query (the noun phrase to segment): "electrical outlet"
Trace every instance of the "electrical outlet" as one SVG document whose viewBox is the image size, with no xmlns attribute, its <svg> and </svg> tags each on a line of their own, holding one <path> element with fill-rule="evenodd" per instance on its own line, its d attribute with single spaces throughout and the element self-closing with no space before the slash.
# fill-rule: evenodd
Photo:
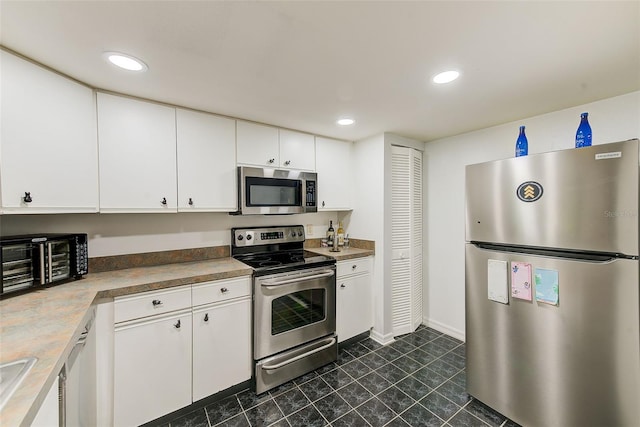
<svg viewBox="0 0 640 427">
<path fill-rule="evenodd" d="M 309 236 L 313 235 L 313 225 L 311 224 L 307 224 L 306 227 L 306 234 Z"/>
</svg>

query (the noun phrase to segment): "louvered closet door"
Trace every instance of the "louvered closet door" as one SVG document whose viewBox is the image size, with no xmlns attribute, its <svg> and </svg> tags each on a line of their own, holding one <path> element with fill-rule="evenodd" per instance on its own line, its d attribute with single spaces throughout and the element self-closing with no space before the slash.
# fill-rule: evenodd
<svg viewBox="0 0 640 427">
<path fill-rule="evenodd" d="M 413 332 L 422 321 L 422 153 L 413 149 L 393 146 L 392 151 L 392 260 L 391 262 L 393 335 L 400 335 Z"/>
</svg>

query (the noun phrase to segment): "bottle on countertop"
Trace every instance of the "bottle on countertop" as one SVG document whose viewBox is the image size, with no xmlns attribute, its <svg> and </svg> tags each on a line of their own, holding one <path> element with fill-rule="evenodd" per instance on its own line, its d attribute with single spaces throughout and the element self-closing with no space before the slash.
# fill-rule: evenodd
<svg viewBox="0 0 640 427">
<path fill-rule="evenodd" d="M 588 121 L 588 112 L 581 113 L 581 120 L 576 133 L 575 144 L 575 148 L 587 147 L 592 145 L 592 131 L 590 125 Z"/>
<path fill-rule="evenodd" d="M 528 156 L 528 142 L 527 138 L 525 134 L 525 126 L 520 126 L 519 130 L 519 134 L 516 142 L 515 153 L 515 157 L 524 156 Z"/>
<path fill-rule="evenodd" d="M 340 246 L 344 246 L 344 239 L 345 235 L 344 230 L 342 226 L 342 222 L 339 222 L 339 226 L 337 230 L 337 234 L 338 244 Z"/>
<path fill-rule="evenodd" d="M 330 220 L 330 225 L 327 231 L 327 238 L 328 244 L 330 247 L 333 246 L 333 242 L 335 237 L 335 231 L 332 224 L 332 220 Z"/>
</svg>

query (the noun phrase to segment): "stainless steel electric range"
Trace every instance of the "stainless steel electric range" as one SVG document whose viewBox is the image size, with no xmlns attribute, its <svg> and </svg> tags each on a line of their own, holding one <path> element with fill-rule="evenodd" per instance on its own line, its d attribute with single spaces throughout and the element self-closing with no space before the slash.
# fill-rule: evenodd
<svg viewBox="0 0 640 427">
<path fill-rule="evenodd" d="M 254 380 L 256 393 L 261 393 L 320 367 L 337 359 L 336 316 L 336 268 L 335 259 L 303 250 L 305 238 L 303 225 L 289 226 L 238 228 L 232 229 L 232 256 L 253 268 L 253 326 Z"/>
</svg>

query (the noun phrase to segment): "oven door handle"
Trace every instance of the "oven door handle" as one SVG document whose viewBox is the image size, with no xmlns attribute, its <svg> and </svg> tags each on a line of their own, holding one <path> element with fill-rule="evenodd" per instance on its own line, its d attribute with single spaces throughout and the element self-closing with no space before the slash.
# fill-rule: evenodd
<svg viewBox="0 0 640 427">
<path fill-rule="evenodd" d="M 312 280 L 327 277 L 333 276 L 335 271 L 329 270 L 319 274 L 315 274 L 306 276 L 298 276 L 294 278 L 284 280 L 268 281 L 263 282 L 261 286 L 268 288 L 266 289 L 271 289 L 278 286 Z"/>
<path fill-rule="evenodd" d="M 307 357 L 313 354 L 317 353 L 326 349 L 334 345 L 336 341 L 335 337 L 327 339 L 328 343 L 319 347 L 284 361 L 276 364 L 270 365 L 263 365 L 260 369 L 267 370 L 275 370 Z"/>
</svg>

